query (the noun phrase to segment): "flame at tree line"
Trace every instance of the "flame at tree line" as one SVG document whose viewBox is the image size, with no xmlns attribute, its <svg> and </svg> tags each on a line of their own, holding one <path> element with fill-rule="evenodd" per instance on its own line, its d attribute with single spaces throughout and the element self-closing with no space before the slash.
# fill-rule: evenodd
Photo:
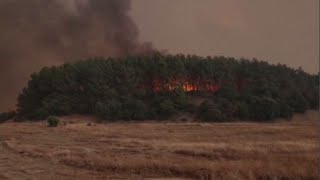
<svg viewBox="0 0 320 180">
<path fill-rule="evenodd" d="M 154 54 L 144 56 L 120 58 L 103 58 L 91 59 L 63 65 L 43 68 L 40 72 L 33 74 L 27 86 L 18 97 L 18 114 L 29 119 L 43 119 L 51 115 L 86 114 L 94 114 L 104 119 L 123 120 L 163 119 L 179 112 L 191 112 L 203 119 L 211 120 L 226 119 L 234 117 L 254 120 L 259 119 L 267 120 L 279 117 L 290 117 L 293 112 L 303 112 L 309 108 L 317 108 L 319 104 L 318 100 L 319 94 L 319 83 L 317 75 L 311 75 L 299 70 L 293 69 L 283 65 L 271 65 L 263 61 L 217 57 L 203 57 L 187 55 L 171 55 Z M 203 106 L 193 105 L 193 98 L 198 96 L 204 97 L 208 100 Z"/>
<path fill-rule="evenodd" d="M 207 80 L 190 78 L 181 78 L 173 77 L 172 79 L 166 80 L 160 78 L 156 78 L 152 81 L 151 85 L 147 83 L 143 83 L 143 85 L 140 85 L 140 88 L 151 88 L 155 93 L 164 92 L 170 92 L 175 90 L 176 89 L 181 88 L 185 92 L 209 92 L 214 93 L 220 90 L 223 83 L 223 80 L 222 82 L 217 80 Z M 235 82 L 234 83 L 237 90 L 239 91 L 243 89 L 247 83 L 247 80 L 243 78 L 237 78 Z"/>
<path fill-rule="evenodd" d="M 216 83 L 213 83 L 209 81 L 197 80 L 192 80 L 189 78 L 185 78 L 181 79 L 173 78 L 168 81 L 160 80 L 162 79 L 157 79 L 153 80 L 152 87 L 153 91 L 156 92 L 166 91 L 169 92 L 174 90 L 178 88 L 182 88 L 184 92 L 217 92 L 220 88 L 221 86 Z"/>
</svg>

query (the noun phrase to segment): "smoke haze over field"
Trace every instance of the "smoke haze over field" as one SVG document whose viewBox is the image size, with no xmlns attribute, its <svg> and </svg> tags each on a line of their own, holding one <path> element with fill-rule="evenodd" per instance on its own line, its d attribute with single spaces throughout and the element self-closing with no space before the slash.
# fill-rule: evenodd
<svg viewBox="0 0 320 180">
<path fill-rule="evenodd" d="M 7 108 L 9 103 L 11 107 L 19 92 L 26 83 L 29 76 L 32 72 L 39 70 L 43 66 L 61 63 L 88 57 L 105 56 L 120 56 L 141 53 L 152 49 L 150 44 L 140 44 L 138 41 L 138 31 L 135 24 L 128 14 L 131 5 L 130 0 L 24 0 L 0 0 L 0 82 L 0 91 L 1 97 L 0 110 Z"/>
<path fill-rule="evenodd" d="M 27 81 L 30 74 L 47 65 L 59 64 L 66 62 L 94 56 L 118 56 L 141 53 L 153 49 L 151 44 L 140 42 L 151 41 L 158 49 L 165 49 L 173 53 L 189 53 L 203 55 L 221 55 L 239 57 L 254 57 L 274 63 L 283 63 L 296 68 L 300 66 L 308 72 L 314 73 L 318 72 L 319 28 L 318 24 L 319 0 L 211 0 L 73 0 L 0 0 L 0 100 L 0 112 L 9 108 L 14 108 L 15 99 Z"/>
</svg>

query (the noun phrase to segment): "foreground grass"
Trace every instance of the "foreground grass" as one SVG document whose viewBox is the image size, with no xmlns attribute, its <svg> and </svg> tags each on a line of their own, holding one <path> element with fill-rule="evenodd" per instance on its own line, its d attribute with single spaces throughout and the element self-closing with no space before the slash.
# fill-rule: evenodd
<svg viewBox="0 0 320 180">
<path fill-rule="evenodd" d="M 216 124 L 188 123 L 117 123 L 88 125 L 85 117 L 64 117 L 64 124 L 57 128 L 48 128 L 45 123 L 6 123 L 0 125 L 0 179 L 22 179 L 26 178 L 57 179 L 134 179 L 175 177 L 197 179 L 318 179 L 318 141 L 317 120 L 319 115 L 315 112 L 308 112 L 307 115 L 297 115 L 292 122 L 264 123 L 238 123 Z"/>
</svg>

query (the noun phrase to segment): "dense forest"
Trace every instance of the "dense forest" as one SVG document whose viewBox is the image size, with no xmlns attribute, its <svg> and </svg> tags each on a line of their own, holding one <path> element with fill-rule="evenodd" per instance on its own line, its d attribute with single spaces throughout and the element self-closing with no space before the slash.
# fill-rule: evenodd
<svg viewBox="0 0 320 180">
<path fill-rule="evenodd" d="M 212 122 L 237 121 L 241 120 L 268 121 L 278 118 L 290 118 L 294 112 L 302 113 L 309 109 L 319 108 L 319 76 L 306 73 L 301 68 L 293 69 L 281 64 L 273 65 L 255 59 L 251 60 L 225 57 L 202 57 L 190 55 L 172 55 L 152 54 L 154 55 L 136 56 L 121 58 L 96 58 L 50 67 L 43 68 L 40 72 L 32 74 L 27 86 L 18 97 L 17 112 L 20 118 L 35 120 L 40 120 L 53 115 L 57 116 L 73 114 L 93 114 L 104 120 L 165 120 L 177 114 L 186 112 L 203 121 Z M 204 99 L 199 104 L 195 103 L 198 99 Z"/>
</svg>

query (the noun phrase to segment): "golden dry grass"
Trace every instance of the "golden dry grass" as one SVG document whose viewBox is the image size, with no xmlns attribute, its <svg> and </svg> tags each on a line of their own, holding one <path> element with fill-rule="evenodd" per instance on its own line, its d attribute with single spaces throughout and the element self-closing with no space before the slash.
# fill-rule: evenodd
<svg viewBox="0 0 320 180">
<path fill-rule="evenodd" d="M 93 118 L 76 116 L 63 118 L 63 124 L 57 128 L 48 128 L 45 123 L 11 123 L 0 124 L 0 179 L 134 179 L 157 178 L 222 179 L 318 179 L 319 152 L 318 139 L 319 135 L 318 130 L 319 125 L 317 112 L 309 112 L 305 115 L 296 115 L 292 122 L 264 123 L 227 123 L 223 124 L 185 123 L 117 123 L 87 125 L 88 120 Z"/>
</svg>

